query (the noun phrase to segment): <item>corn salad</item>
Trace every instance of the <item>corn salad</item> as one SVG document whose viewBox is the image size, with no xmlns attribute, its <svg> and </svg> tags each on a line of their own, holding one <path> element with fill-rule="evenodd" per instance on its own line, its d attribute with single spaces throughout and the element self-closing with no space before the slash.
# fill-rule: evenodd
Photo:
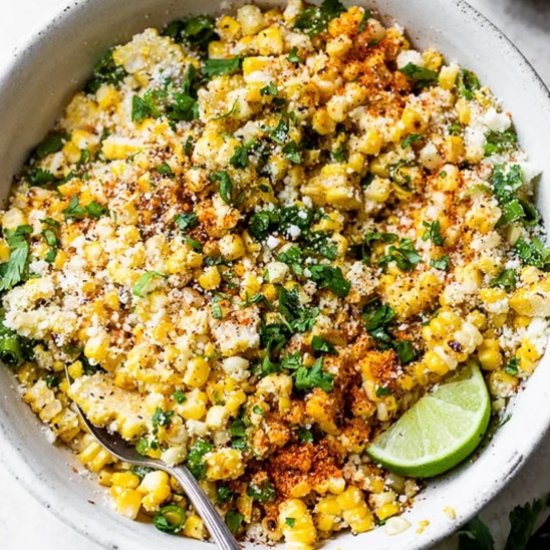
<svg viewBox="0 0 550 550">
<path fill-rule="evenodd" d="M 477 360 L 485 374 L 496 415 L 535 367 L 544 350 L 550 312 L 550 251 L 543 245 L 540 217 L 531 200 L 537 172 L 520 148 L 510 116 L 474 73 L 447 60 L 436 50 L 415 51 L 399 26 L 385 27 L 368 9 L 328 0 L 316 7 L 292 0 L 284 7 L 265 10 L 250 4 L 216 18 L 202 14 L 173 22 L 163 30 L 148 29 L 106 53 L 83 91 L 76 93 L 52 131 L 35 150 L 14 183 L 8 207 L 1 215 L 0 268 L 2 297 L 0 354 L 20 380 L 24 399 L 51 431 L 52 438 L 68 445 L 111 494 L 116 511 L 130 519 L 149 516 L 159 530 L 204 540 L 208 533 L 175 481 L 163 472 L 132 468 L 115 460 L 84 431 L 72 403 L 77 403 L 94 424 L 120 433 L 145 456 L 188 465 L 237 536 L 266 542 L 285 541 L 290 550 L 308 550 L 342 529 L 365 533 L 406 509 L 419 489 L 417 481 L 396 476 L 367 459 L 364 447 L 432 387 L 466 361 Z M 67 364 L 72 384 L 63 376 Z"/>
</svg>

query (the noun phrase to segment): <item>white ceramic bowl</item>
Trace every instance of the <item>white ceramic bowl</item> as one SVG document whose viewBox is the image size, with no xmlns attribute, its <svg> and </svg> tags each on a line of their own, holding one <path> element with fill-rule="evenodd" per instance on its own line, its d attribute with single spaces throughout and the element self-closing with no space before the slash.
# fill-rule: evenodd
<svg viewBox="0 0 550 550">
<path fill-rule="evenodd" d="M 150 26 L 158 26 L 190 12 L 217 11 L 220 3 L 214 0 L 196 2 L 190 0 L 90 0 L 78 2 L 53 19 L 49 26 L 30 40 L 27 47 L 14 57 L 9 67 L 0 69 L 0 149 L 2 156 L 0 167 L 1 198 L 7 197 L 11 178 L 21 165 L 32 146 L 38 142 L 51 125 L 70 94 L 83 83 L 99 53 L 109 46 L 129 39 L 132 34 Z M 513 114 L 521 142 L 533 161 L 544 171 L 537 203 L 546 220 L 550 220 L 550 158 L 550 99 L 548 91 L 523 57 L 495 27 L 463 1 L 403 0 L 372 0 L 367 5 L 393 17 L 406 28 L 418 47 L 436 46 L 449 58 L 475 71 Z M 431 481 L 405 516 L 414 526 L 396 536 L 388 537 L 383 528 L 355 537 L 347 533 L 327 543 L 326 549 L 412 550 L 426 547 L 449 534 L 486 504 L 515 474 L 543 437 L 550 423 L 550 365 L 548 353 L 516 400 L 512 416 L 475 461 L 467 463 L 440 479 Z M 82 471 L 67 451 L 48 443 L 37 419 L 20 399 L 14 378 L 7 369 L 0 367 L 0 458 L 20 481 L 22 485 L 57 516 L 81 533 L 107 548 L 146 550 L 153 548 L 198 550 L 212 547 L 204 543 L 163 535 L 150 525 L 131 522 L 117 515 L 110 507 L 96 483 L 85 476 L 75 474 L 74 466 Z M 427 518 L 430 523 L 422 535 L 416 533 L 416 523 Z M 451 505 L 458 514 L 453 522 L 442 510 Z"/>
</svg>

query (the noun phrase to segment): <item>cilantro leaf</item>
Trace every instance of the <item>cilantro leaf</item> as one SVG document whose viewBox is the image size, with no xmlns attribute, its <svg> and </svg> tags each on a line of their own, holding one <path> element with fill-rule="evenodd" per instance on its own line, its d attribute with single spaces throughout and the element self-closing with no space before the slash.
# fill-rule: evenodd
<svg viewBox="0 0 550 550">
<path fill-rule="evenodd" d="M 235 206 L 241 201 L 237 195 L 237 191 L 229 175 L 226 171 L 215 171 L 210 175 L 210 180 L 219 184 L 218 191 L 223 201 L 227 204 L 231 206 Z"/>
<path fill-rule="evenodd" d="M 509 519 L 511 528 L 505 545 L 504 550 L 524 550 L 534 530 L 535 524 L 544 507 L 544 501 L 537 499 L 530 503 L 527 503 L 522 506 L 517 506 L 509 513 Z"/>
<path fill-rule="evenodd" d="M 503 153 L 515 148 L 518 142 L 518 138 L 514 128 L 510 126 L 505 132 L 498 132 L 492 131 L 487 134 L 484 149 L 485 156 L 489 156 L 496 153 Z"/>
<path fill-rule="evenodd" d="M 219 39 L 219 37 L 215 30 L 215 21 L 212 16 L 204 14 L 200 14 L 182 19 L 173 21 L 167 25 L 163 32 L 163 34 L 172 38 L 177 42 L 183 42 L 198 50 L 202 54 L 206 54 L 209 42 Z"/>
<path fill-rule="evenodd" d="M 288 55 L 287 58 L 291 63 L 298 64 L 302 62 L 302 60 L 298 53 L 297 47 L 293 46 L 290 50 Z"/>
<path fill-rule="evenodd" d="M 147 271 L 142 275 L 138 281 L 134 286 L 132 292 L 134 296 L 143 297 L 147 292 L 147 288 L 152 280 L 155 278 L 165 278 L 165 275 L 157 271 Z"/>
<path fill-rule="evenodd" d="M 274 487 L 269 482 L 265 481 L 259 486 L 255 485 L 257 484 L 252 483 L 248 486 L 247 495 L 252 497 L 255 500 L 261 503 L 270 502 L 274 500 L 276 496 L 276 491 Z"/>
<path fill-rule="evenodd" d="M 294 164 L 301 164 L 302 160 L 301 152 L 298 145 L 293 141 L 291 141 L 284 146 L 282 151 L 284 155 L 288 160 Z"/>
<path fill-rule="evenodd" d="M 66 133 L 62 132 L 50 132 L 46 137 L 37 147 L 34 152 L 34 154 L 39 160 L 44 158 L 50 154 L 60 151 L 68 137 Z"/>
<path fill-rule="evenodd" d="M 471 520 L 458 531 L 459 539 L 459 550 L 494 550 L 494 540 L 487 526 L 477 517 L 476 517 Z"/>
<path fill-rule="evenodd" d="M 311 329 L 314 325 L 319 312 L 318 308 L 306 308 L 302 306 L 297 289 L 288 290 L 282 286 L 278 286 L 278 309 L 288 323 L 293 332 L 305 332 Z"/>
<path fill-rule="evenodd" d="M 86 85 L 85 90 L 89 93 L 95 93 L 103 83 L 111 84 L 117 86 L 128 74 L 124 68 L 116 64 L 113 59 L 113 49 L 111 48 L 105 52 L 96 64 L 91 78 Z"/>
<path fill-rule="evenodd" d="M 327 28 L 329 21 L 337 17 L 347 10 L 338 0 L 324 0 L 320 7 L 312 6 L 305 8 L 298 16 L 295 21 L 294 28 L 302 31 L 312 37 L 324 32 Z"/>
<path fill-rule="evenodd" d="M 312 350 L 316 352 L 326 353 L 332 355 L 337 355 L 337 352 L 333 344 L 327 340 L 315 334 L 312 339 L 311 344 Z"/>
<path fill-rule="evenodd" d="M 441 227 L 440 222 L 436 220 L 437 221 L 429 222 L 423 221 L 422 224 L 426 229 L 422 236 L 422 240 L 426 242 L 429 238 L 436 246 L 442 246 L 445 240 L 441 233 Z"/>
<path fill-rule="evenodd" d="M 533 237 L 530 242 L 523 239 L 518 240 L 515 245 L 515 250 L 519 257 L 525 265 L 532 265 L 546 271 L 550 268 L 550 248 L 545 247 L 541 239 L 537 237 Z"/>
<path fill-rule="evenodd" d="M 504 269 L 495 277 L 490 281 L 490 286 L 502 288 L 508 292 L 511 292 L 516 286 L 518 281 L 517 278 L 517 272 L 513 269 Z"/>
<path fill-rule="evenodd" d="M 27 272 L 30 248 L 27 237 L 32 232 L 32 228 L 27 225 L 21 225 L 14 231 L 4 230 L 5 238 L 10 250 L 9 259 L 0 266 L 0 273 L 2 277 L 0 284 L 0 291 L 8 290 L 24 280 L 27 276 Z"/>
<path fill-rule="evenodd" d="M 311 279 L 317 283 L 320 288 L 328 288 L 336 295 L 340 297 L 346 297 L 350 291 L 351 283 L 346 279 L 344 277 L 340 268 L 322 264 L 310 266 Z"/>
<path fill-rule="evenodd" d="M 438 259 L 434 259 L 430 261 L 430 266 L 438 270 L 444 271 L 448 271 L 450 259 L 448 255 L 445 255 Z"/>
<path fill-rule="evenodd" d="M 205 477 L 207 468 L 204 462 L 204 455 L 211 451 L 213 448 L 212 444 L 202 439 L 197 439 L 190 448 L 187 457 L 186 463 L 189 469 L 196 479 L 201 479 Z"/>
<path fill-rule="evenodd" d="M 403 67 L 399 69 L 399 71 L 409 77 L 419 88 L 423 88 L 431 85 L 436 83 L 438 78 L 438 73 L 430 69 L 416 65 L 410 62 Z"/>
<path fill-rule="evenodd" d="M 236 534 L 240 528 L 244 520 L 244 516 L 240 512 L 233 510 L 228 510 L 225 516 L 225 522 L 232 534 Z"/>
<path fill-rule="evenodd" d="M 188 213 L 180 213 L 174 217 L 174 222 L 177 227 L 184 233 L 191 229 L 195 228 L 199 223 L 197 215 L 193 212 Z"/>
<path fill-rule="evenodd" d="M 478 78 L 476 74 L 471 71 L 463 68 L 460 72 L 457 85 L 457 89 L 459 96 L 463 97 L 469 100 L 474 99 L 474 92 L 478 90 L 481 86 Z"/>
<path fill-rule="evenodd" d="M 402 149 L 405 149 L 413 144 L 418 142 L 422 140 L 422 136 L 418 134 L 409 134 L 409 135 L 405 137 L 401 144 Z"/>
<path fill-rule="evenodd" d="M 208 77 L 212 77 L 222 75 L 230 75 L 236 73 L 241 68 L 242 58 L 237 57 L 226 59 L 206 59 L 204 66 L 204 74 Z"/>
<path fill-rule="evenodd" d="M 334 376 L 331 374 L 323 371 L 323 357 L 317 359 L 311 368 L 301 366 L 294 372 L 294 385 L 297 390 L 306 391 L 318 387 L 326 392 L 331 392 L 333 388 Z"/>
<path fill-rule="evenodd" d="M 387 254 L 379 260 L 379 265 L 386 267 L 390 262 L 394 261 L 398 267 L 400 269 L 404 271 L 411 271 L 417 264 L 421 262 L 421 257 L 416 250 L 411 239 L 402 239 L 399 246 L 390 246 Z"/>
</svg>

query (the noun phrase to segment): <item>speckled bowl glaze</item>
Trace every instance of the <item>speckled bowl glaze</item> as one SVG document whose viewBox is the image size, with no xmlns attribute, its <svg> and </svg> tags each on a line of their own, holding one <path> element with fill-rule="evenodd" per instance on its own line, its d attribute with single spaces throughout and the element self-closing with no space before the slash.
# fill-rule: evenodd
<svg viewBox="0 0 550 550">
<path fill-rule="evenodd" d="M 2 161 L 0 165 L 1 198 L 8 196 L 12 175 L 17 171 L 31 148 L 51 125 L 70 94 L 84 82 L 98 55 L 107 47 L 129 39 L 132 34 L 150 26 L 158 26 L 191 12 L 218 11 L 221 4 L 215 0 L 196 2 L 189 0 L 89 0 L 77 2 L 58 15 L 15 56 L 9 66 L 0 68 L 0 148 Z M 405 26 L 417 47 L 436 46 L 449 58 L 475 71 L 513 114 L 521 142 L 531 158 L 543 171 L 538 197 L 538 205 L 546 221 L 550 220 L 550 97 L 548 91 L 519 51 L 489 22 L 463 1 L 403 0 L 372 0 L 367 3 Z M 547 352 L 538 368 L 512 405 L 514 415 L 476 457 L 447 475 L 431 481 L 405 516 L 412 527 L 390 538 L 383 528 L 354 537 L 346 533 L 326 543 L 326 549 L 412 550 L 426 547 L 450 534 L 496 495 L 522 466 L 544 436 L 550 423 L 550 358 Z M 163 535 L 150 525 L 128 521 L 116 514 L 94 481 L 76 473 L 72 456 L 63 448 L 50 445 L 35 416 L 20 399 L 15 379 L 8 369 L 0 368 L 0 458 L 28 491 L 56 515 L 79 532 L 107 548 L 146 550 L 153 548 L 198 550 L 212 547 L 206 543 Z M 456 519 L 452 520 L 442 511 L 448 505 L 456 510 Z M 422 534 L 417 533 L 418 522 L 426 519 L 430 522 Z"/>
</svg>

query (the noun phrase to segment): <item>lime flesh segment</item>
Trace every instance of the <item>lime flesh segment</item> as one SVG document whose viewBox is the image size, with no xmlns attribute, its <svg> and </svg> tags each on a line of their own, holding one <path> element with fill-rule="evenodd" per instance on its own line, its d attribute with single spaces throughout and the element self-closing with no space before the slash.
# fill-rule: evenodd
<svg viewBox="0 0 550 550">
<path fill-rule="evenodd" d="M 474 363 L 470 363 L 424 396 L 384 432 L 379 435 L 367 449 L 368 455 L 375 461 L 393 472 L 409 477 L 433 477 L 453 468 L 471 454 L 480 443 L 488 427 L 491 411 L 490 399 L 484 379 L 478 367 Z"/>
</svg>

